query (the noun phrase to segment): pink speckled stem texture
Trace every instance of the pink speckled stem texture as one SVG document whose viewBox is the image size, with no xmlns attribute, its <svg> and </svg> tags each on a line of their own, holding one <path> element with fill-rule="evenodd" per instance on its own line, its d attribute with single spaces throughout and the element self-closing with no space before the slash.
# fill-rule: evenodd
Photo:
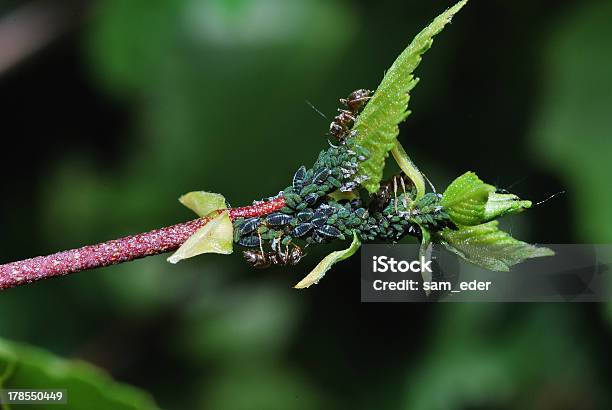
<svg viewBox="0 0 612 410">
<path fill-rule="evenodd" d="M 0 266 L 0 290 L 48 278 L 70 274 L 84 270 L 107 266 L 175 250 L 201 227 L 206 224 L 207 219 L 197 219 L 192 221 L 152 231 L 75 249 L 7 264 Z"/>
<path fill-rule="evenodd" d="M 0 290 L 9 288 L 40 280 L 69 274 L 85 270 L 117 264 L 149 256 L 176 250 L 194 233 L 208 222 L 211 218 L 200 218 L 188 222 L 98 244 L 16 262 L 0 265 Z M 251 217 L 262 216 L 277 211 L 286 205 L 283 197 L 279 197 L 269 201 L 246 207 L 227 209 L 232 220 L 241 217 Z"/>
</svg>

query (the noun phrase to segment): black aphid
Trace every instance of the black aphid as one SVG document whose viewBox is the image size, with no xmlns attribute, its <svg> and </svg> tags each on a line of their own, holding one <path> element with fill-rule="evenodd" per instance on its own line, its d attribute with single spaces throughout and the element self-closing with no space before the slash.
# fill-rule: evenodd
<svg viewBox="0 0 612 410">
<path fill-rule="evenodd" d="M 320 206 L 315 212 L 313 216 L 313 218 L 327 217 L 331 216 L 334 212 L 334 208 L 330 207 L 332 206 L 327 206 L 323 205 L 325 206 Z"/>
<path fill-rule="evenodd" d="M 323 226 L 326 222 L 327 218 L 326 216 L 320 216 L 322 217 L 314 218 L 311 221 L 311 222 L 315 227 L 319 227 Z"/>
<path fill-rule="evenodd" d="M 246 236 L 239 239 L 238 243 L 243 246 L 248 247 L 259 247 L 261 243 L 259 236 L 255 235 L 250 235 L 252 236 Z"/>
<path fill-rule="evenodd" d="M 317 229 L 317 233 L 329 238 L 337 238 L 341 236 L 342 235 L 341 231 L 337 228 L 333 226 L 329 225 L 325 225 Z"/>
<path fill-rule="evenodd" d="M 313 176 L 312 183 L 315 184 L 320 184 L 324 182 L 331 175 L 331 171 L 327 168 L 323 168 L 316 171 Z"/>
<path fill-rule="evenodd" d="M 311 219 L 312 219 L 314 213 L 312 209 L 308 208 L 301 211 L 297 214 L 298 220 L 301 222 L 305 222 L 310 220 Z"/>
<path fill-rule="evenodd" d="M 312 193 L 305 196 L 304 201 L 307 203 L 305 204 L 311 205 L 311 206 L 315 204 L 318 198 L 318 196 L 316 193 Z"/>
<path fill-rule="evenodd" d="M 281 226 L 290 223 L 293 218 L 291 215 L 289 215 L 281 213 L 275 213 L 267 216 L 266 220 L 269 225 L 274 226 Z"/>
<path fill-rule="evenodd" d="M 301 223 L 294 228 L 292 232 L 292 235 L 296 237 L 301 237 L 308 233 L 308 232 L 314 228 L 313 224 L 309 223 Z"/>
<path fill-rule="evenodd" d="M 254 217 L 256 218 L 251 218 L 247 219 L 240 225 L 240 229 L 239 229 L 241 237 L 242 236 L 248 234 L 254 231 L 258 226 L 260 222 L 260 218 Z"/>
<path fill-rule="evenodd" d="M 298 192 L 302 189 L 305 177 L 306 177 L 306 170 L 305 166 L 301 166 L 296 172 L 293 177 L 292 184 L 293 188 L 295 192 Z"/>
</svg>

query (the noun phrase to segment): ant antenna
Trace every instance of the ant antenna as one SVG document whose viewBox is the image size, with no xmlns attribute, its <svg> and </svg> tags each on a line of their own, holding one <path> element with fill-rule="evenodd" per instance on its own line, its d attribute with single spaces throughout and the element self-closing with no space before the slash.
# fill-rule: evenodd
<svg viewBox="0 0 612 410">
<path fill-rule="evenodd" d="M 538 206 L 543 204 L 554 198 L 558 196 L 566 193 L 566 191 L 561 191 L 559 192 L 558 192 L 541 201 L 534 204 L 534 206 Z"/>
<path fill-rule="evenodd" d="M 400 174 L 398 178 L 399 178 L 400 182 L 403 192 L 404 196 L 402 198 L 403 205 L 406 210 L 408 207 L 408 201 L 405 183 L 403 178 L 401 174 Z"/>
<path fill-rule="evenodd" d="M 329 140 L 331 139 L 327 138 L 327 141 L 330 147 L 333 148 L 338 148 L 340 147 L 335 145 Z"/>
<path fill-rule="evenodd" d="M 517 185 L 521 184 L 522 183 L 529 178 L 526 176 L 516 181 L 509 186 L 504 189 L 504 190 L 508 191 Z"/>
<path fill-rule="evenodd" d="M 398 191 L 397 179 L 395 176 L 393 179 L 394 197 L 394 205 L 396 214 L 398 212 L 397 199 L 397 189 Z"/>
<path fill-rule="evenodd" d="M 328 121 L 328 118 L 319 110 L 308 100 L 305 100 L 306 103 L 316 112 L 326 120 Z"/>
<path fill-rule="evenodd" d="M 437 194 L 437 191 L 434 185 L 433 184 L 426 175 L 425 173 L 421 172 L 421 173 L 435 194 Z"/>
</svg>

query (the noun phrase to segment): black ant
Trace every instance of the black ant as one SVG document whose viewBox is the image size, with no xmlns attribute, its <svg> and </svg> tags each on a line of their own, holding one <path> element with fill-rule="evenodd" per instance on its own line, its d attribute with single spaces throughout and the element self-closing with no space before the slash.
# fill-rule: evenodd
<svg viewBox="0 0 612 410">
<path fill-rule="evenodd" d="M 373 197 L 370 203 L 369 208 L 371 212 L 380 211 L 385 208 L 391 199 L 392 195 L 395 200 L 395 209 L 397 213 L 397 205 L 398 189 L 400 186 L 404 194 L 402 198 L 403 202 L 404 208 L 408 208 L 408 199 L 405 194 L 407 193 L 406 187 L 413 185 L 412 181 L 402 172 L 381 183 L 378 192 Z"/>
<path fill-rule="evenodd" d="M 283 252 L 279 239 L 274 239 L 272 243 L 272 252 L 264 252 L 260 244 L 260 251 L 244 251 L 243 254 L 245 259 L 252 267 L 262 269 L 267 268 L 273 265 L 286 266 L 293 266 L 298 264 L 304 255 L 303 250 L 298 246 L 294 244 L 290 251 L 288 244 Z"/>
<path fill-rule="evenodd" d="M 348 98 L 339 100 L 339 102 L 349 109 L 338 109 L 339 113 L 330 125 L 329 133 L 339 141 L 344 142 L 347 137 L 352 136 L 350 131 L 354 124 L 357 117 L 363 109 L 371 97 L 372 92 L 370 90 L 362 89 L 358 89 L 349 94 Z"/>
</svg>

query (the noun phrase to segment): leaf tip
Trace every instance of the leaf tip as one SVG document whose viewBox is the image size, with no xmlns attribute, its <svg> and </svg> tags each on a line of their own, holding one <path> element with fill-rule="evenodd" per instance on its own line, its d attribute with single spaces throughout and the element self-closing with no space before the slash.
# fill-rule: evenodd
<svg viewBox="0 0 612 410">
<path fill-rule="evenodd" d="M 166 259 L 167 261 L 168 262 L 172 264 L 177 264 L 181 259 L 179 258 L 174 254 L 172 255 Z"/>
<path fill-rule="evenodd" d="M 556 254 L 557 253 L 553 250 L 549 248 L 545 247 L 536 247 L 537 249 L 538 250 L 534 252 L 534 257 L 542 257 L 555 256 Z"/>
<path fill-rule="evenodd" d="M 314 284 L 318 283 L 332 266 L 337 263 L 348 258 L 357 252 L 361 244 L 357 235 L 354 231 L 353 234 L 353 240 L 348 249 L 333 252 L 325 257 L 310 273 L 294 286 L 294 288 L 299 289 L 307 288 Z"/>
</svg>

